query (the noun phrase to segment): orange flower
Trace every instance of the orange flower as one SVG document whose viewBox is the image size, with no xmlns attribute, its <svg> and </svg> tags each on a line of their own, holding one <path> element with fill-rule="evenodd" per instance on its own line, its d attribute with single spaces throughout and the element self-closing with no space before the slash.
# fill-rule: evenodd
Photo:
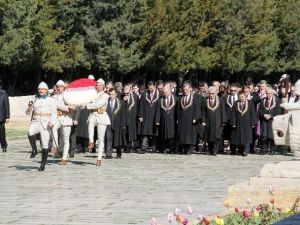
<svg viewBox="0 0 300 225">
<path fill-rule="evenodd" d="M 230 205 L 229 200 L 227 199 L 225 199 L 223 203 L 223 204 L 227 209 Z"/>
<path fill-rule="evenodd" d="M 181 224 L 183 222 L 183 218 L 181 216 L 177 216 L 176 219 L 177 222 Z"/>
</svg>

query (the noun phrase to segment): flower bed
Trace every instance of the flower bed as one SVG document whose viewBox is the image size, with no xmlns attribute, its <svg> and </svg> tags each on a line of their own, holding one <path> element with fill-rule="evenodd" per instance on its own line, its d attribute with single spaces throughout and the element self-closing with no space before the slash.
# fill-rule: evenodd
<svg viewBox="0 0 300 225">
<path fill-rule="evenodd" d="M 191 219 L 188 217 L 192 217 L 193 212 L 191 207 L 188 207 L 186 213 L 181 213 L 180 209 L 176 208 L 173 213 L 170 212 L 167 217 L 167 221 L 170 225 L 174 224 L 185 225 L 270 225 L 277 221 L 279 221 L 297 213 L 299 213 L 300 198 L 297 199 L 291 208 L 280 208 L 276 207 L 276 201 L 274 195 L 274 188 L 269 186 L 270 200 L 270 204 L 260 204 L 255 207 L 244 208 L 244 209 L 232 205 L 228 200 L 224 200 L 223 204 L 227 209 L 225 216 L 217 215 L 215 219 L 209 220 L 206 216 L 198 215 L 197 219 Z M 151 225 L 160 225 L 156 219 L 152 217 Z M 247 198 L 247 203 L 250 207 L 251 200 Z"/>
</svg>

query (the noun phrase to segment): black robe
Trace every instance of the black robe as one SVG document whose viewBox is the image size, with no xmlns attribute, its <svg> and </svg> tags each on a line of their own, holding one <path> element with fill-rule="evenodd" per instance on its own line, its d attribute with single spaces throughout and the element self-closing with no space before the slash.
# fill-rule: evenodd
<svg viewBox="0 0 300 225">
<path fill-rule="evenodd" d="M 202 119 L 200 118 L 198 122 L 197 129 L 197 133 L 199 138 L 200 136 L 201 140 L 203 138 L 204 128 L 202 124 Z M 202 95 L 198 94 L 197 93 L 197 97 L 199 106 L 199 111 L 201 112 L 200 115 L 200 117 L 203 110 L 203 104 L 205 99 Z"/>
<path fill-rule="evenodd" d="M 223 102 L 224 100 L 226 114 L 227 120 L 225 125 L 223 129 L 223 136 L 225 140 L 231 140 L 232 135 L 231 135 L 233 130 L 231 125 L 232 115 L 232 108 L 235 102 L 234 100 L 232 103 L 232 95 L 225 94 L 223 97 Z M 230 144 L 235 144 L 231 142 L 230 142 Z"/>
<path fill-rule="evenodd" d="M 89 138 L 88 129 L 88 124 L 87 119 L 88 121 L 89 114 L 88 110 L 85 108 L 83 109 L 81 109 L 79 115 L 77 129 L 76 134 L 77 132 L 77 137 L 85 138 Z"/>
<path fill-rule="evenodd" d="M 270 108 L 268 109 L 267 105 L 268 103 L 267 98 L 263 98 L 261 101 L 259 109 L 259 117 L 261 125 L 260 128 L 260 135 L 261 135 L 263 139 L 274 139 L 273 131 L 272 127 L 273 117 L 281 114 L 280 100 L 275 96 L 273 96 L 272 99 Z M 272 117 L 268 120 L 267 121 L 264 117 L 265 114 L 270 114 L 271 116 Z"/>
<path fill-rule="evenodd" d="M 117 98 L 115 100 L 114 109 L 111 109 L 110 103 L 110 99 L 107 106 L 107 112 L 111 122 L 111 127 L 113 134 L 113 147 L 118 147 L 127 146 L 126 134 L 127 116 L 127 112 L 125 103 L 121 99 Z"/>
<path fill-rule="evenodd" d="M 248 100 L 246 100 L 244 104 L 244 109 L 241 109 L 240 105 L 240 101 L 235 102 L 232 108 L 231 124 L 234 128 L 231 137 L 231 143 L 237 145 L 248 145 L 252 143 L 252 136 L 253 132 L 252 127 L 256 125 L 256 114 L 254 105 L 252 101 Z"/>
<path fill-rule="evenodd" d="M 149 91 L 145 91 L 142 95 L 140 100 L 138 112 L 138 118 L 143 118 L 143 122 L 140 123 L 139 135 L 146 136 L 157 136 L 158 134 L 158 128 L 155 124 L 159 122 L 159 118 L 156 118 L 156 112 L 159 108 L 160 100 L 159 90 L 155 89 L 153 99 L 151 100 Z"/>
<path fill-rule="evenodd" d="M 163 97 L 160 101 L 159 110 L 158 108 L 156 117 L 159 118 L 159 135 L 163 140 L 172 139 L 175 137 L 175 129 L 176 117 L 175 119 L 176 113 L 176 98 L 173 94 L 170 98 L 170 102 L 168 107 L 166 104 L 166 99 L 164 98 Z"/>
<path fill-rule="evenodd" d="M 124 103 L 126 103 L 127 115 L 127 134 L 128 140 L 129 142 L 137 140 L 137 113 L 139 101 L 139 97 L 135 94 L 131 93 L 128 97 L 128 100 Z"/>
<path fill-rule="evenodd" d="M 223 99 L 217 96 L 216 95 L 214 102 L 214 106 L 212 107 L 209 106 L 209 98 L 205 98 L 202 116 L 202 121 L 207 124 L 204 128 L 204 139 L 208 142 L 214 142 L 222 138 L 223 126 L 227 121 L 227 118 L 224 104 Z"/>
<path fill-rule="evenodd" d="M 189 98 L 186 104 L 184 104 L 184 97 L 186 96 L 181 96 L 177 104 L 177 108 L 178 128 L 177 133 L 179 144 L 190 145 L 195 145 L 197 140 L 197 129 L 198 121 L 199 121 L 201 117 L 201 113 L 199 103 L 198 95 L 191 93 Z M 197 123 L 193 123 L 193 120 L 197 121 L 195 122 Z"/>
</svg>

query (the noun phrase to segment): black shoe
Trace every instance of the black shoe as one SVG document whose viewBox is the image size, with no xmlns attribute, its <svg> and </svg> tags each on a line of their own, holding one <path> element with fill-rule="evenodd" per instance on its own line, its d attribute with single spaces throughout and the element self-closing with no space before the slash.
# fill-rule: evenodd
<svg viewBox="0 0 300 225">
<path fill-rule="evenodd" d="M 145 154 L 146 151 L 143 149 L 138 149 L 137 152 L 139 154 Z"/>
<path fill-rule="evenodd" d="M 3 152 L 7 152 L 7 146 L 5 147 L 3 147 L 2 150 Z"/>
<path fill-rule="evenodd" d="M 33 150 L 30 156 L 30 158 L 35 158 L 36 155 L 34 151 Z"/>
<path fill-rule="evenodd" d="M 105 159 L 112 159 L 112 158 L 111 154 L 110 156 L 106 156 Z"/>
<path fill-rule="evenodd" d="M 76 151 L 78 150 L 74 149 L 70 151 L 69 150 L 69 154 L 70 158 L 74 158 L 75 152 L 78 152 Z"/>
<path fill-rule="evenodd" d="M 121 159 L 122 155 L 121 154 L 117 154 L 116 158 L 119 159 Z"/>
<path fill-rule="evenodd" d="M 243 152 L 242 155 L 243 157 L 247 157 L 248 153 L 247 152 Z"/>
<path fill-rule="evenodd" d="M 45 170 L 45 166 L 41 165 L 39 169 L 37 170 L 40 171 L 44 171 Z"/>
</svg>

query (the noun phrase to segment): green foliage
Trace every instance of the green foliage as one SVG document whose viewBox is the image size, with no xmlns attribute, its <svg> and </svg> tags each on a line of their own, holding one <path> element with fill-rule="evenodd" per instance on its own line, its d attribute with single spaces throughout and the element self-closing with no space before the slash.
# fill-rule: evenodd
<svg viewBox="0 0 300 225">
<path fill-rule="evenodd" d="M 222 1 L 214 0 L 57 0 L 0 0 L 0 68 L 6 67 L 13 71 L 39 71 L 56 73 L 71 72 L 77 68 L 96 71 L 108 76 L 132 74 L 137 71 L 182 75 L 187 71 L 198 71 L 209 73 L 213 71 L 219 71 L 223 74 L 260 74 L 264 75 L 282 72 L 289 72 L 300 73 L 300 0 L 226 0 Z"/>
</svg>

